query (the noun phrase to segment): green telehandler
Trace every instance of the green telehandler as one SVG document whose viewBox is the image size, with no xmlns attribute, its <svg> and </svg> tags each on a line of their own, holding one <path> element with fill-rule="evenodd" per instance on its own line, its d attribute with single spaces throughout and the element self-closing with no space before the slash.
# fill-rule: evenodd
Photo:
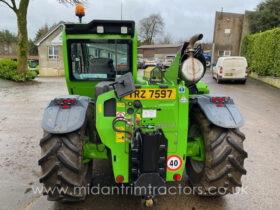
<svg viewBox="0 0 280 210">
<path fill-rule="evenodd" d="M 222 188 L 223 194 L 234 193 L 236 187 L 241 187 L 241 176 L 245 174 L 244 163 L 247 153 L 243 148 L 244 135 L 239 129 L 244 123 L 243 119 L 231 98 L 227 96 L 217 95 L 210 95 L 207 85 L 199 80 L 204 76 L 206 69 L 206 63 L 202 51 L 199 47 L 194 48 L 194 44 L 204 36 L 201 34 L 195 35 L 188 42 L 184 43 L 170 67 L 164 73 L 157 67 L 150 71 L 150 76 L 144 78 L 140 71 L 137 75 L 137 36 L 134 21 L 93 20 L 87 24 L 81 23 L 66 23 L 63 30 L 63 42 L 65 77 L 68 89 L 69 95 L 58 96 L 51 100 L 44 113 L 42 124 L 44 135 L 40 142 L 42 156 L 38 161 L 42 171 L 41 181 L 46 189 L 45 193 L 49 200 L 66 202 L 84 200 L 88 192 L 82 189 L 90 185 L 92 177 L 92 167 L 96 159 L 107 159 L 111 164 L 115 182 L 121 184 L 128 184 L 134 187 L 133 194 L 144 197 L 146 206 L 153 205 L 154 196 L 163 192 L 167 182 L 180 182 L 185 172 L 195 193 L 204 196 L 219 196 Z M 81 21 L 83 10 L 77 10 Z"/>
</svg>

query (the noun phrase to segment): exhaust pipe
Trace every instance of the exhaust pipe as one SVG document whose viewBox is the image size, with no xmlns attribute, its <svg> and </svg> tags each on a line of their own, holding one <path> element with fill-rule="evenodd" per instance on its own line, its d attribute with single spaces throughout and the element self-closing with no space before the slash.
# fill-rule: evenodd
<svg viewBox="0 0 280 210">
<path fill-rule="evenodd" d="M 189 41 L 189 43 L 187 47 L 188 51 L 193 51 L 191 50 L 195 47 L 194 46 L 195 43 L 203 38 L 203 34 L 195 34 L 197 35 L 192 36 Z"/>
<path fill-rule="evenodd" d="M 195 70 L 195 66 L 199 66 L 203 64 L 200 63 L 200 61 L 198 65 L 198 60 L 194 58 L 194 47 L 195 43 L 203 38 L 203 34 L 197 34 L 193 36 L 192 36 L 189 41 L 186 50 L 188 55 L 187 59 L 182 62 L 181 73 L 183 79 L 188 82 L 194 83 L 198 81 L 202 78 L 203 74 L 200 78 L 197 78 L 197 75 Z"/>
</svg>

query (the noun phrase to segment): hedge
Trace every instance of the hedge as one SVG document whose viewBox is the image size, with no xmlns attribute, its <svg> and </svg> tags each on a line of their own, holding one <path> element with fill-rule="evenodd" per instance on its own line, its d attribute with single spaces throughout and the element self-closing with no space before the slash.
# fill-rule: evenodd
<svg viewBox="0 0 280 210">
<path fill-rule="evenodd" d="M 249 68 L 249 72 L 255 72 L 261 76 L 271 76 L 280 77 L 280 28 L 275 28 L 277 29 L 270 30 L 263 32 L 251 35 L 250 34 L 244 37 L 241 48 L 241 54 L 247 58 Z"/>
<path fill-rule="evenodd" d="M 17 70 L 17 62 L 9 59 L 2 59 L 4 60 L 0 60 L 0 78 L 14 81 L 18 82 L 22 82 L 33 79 L 38 75 L 34 72 L 29 70 L 25 75 L 20 75 Z"/>
</svg>

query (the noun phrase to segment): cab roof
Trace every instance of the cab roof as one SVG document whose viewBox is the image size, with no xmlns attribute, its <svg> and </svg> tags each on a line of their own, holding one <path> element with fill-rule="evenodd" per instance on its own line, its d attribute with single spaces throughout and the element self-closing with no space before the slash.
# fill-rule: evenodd
<svg viewBox="0 0 280 210">
<path fill-rule="evenodd" d="M 135 23 L 134 21 L 122 20 L 92 20 L 92 21 L 86 24 L 82 23 L 81 24 L 71 23 L 66 23 L 65 26 L 66 34 L 99 34 L 101 33 L 97 33 L 97 27 L 99 26 L 103 26 L 104 28 L 104 33 L 102 34 L 121 35 L 129 35 L 134 38 L 135 30 Z M 122 34 L 121 31 L 121 27 L 127 27 L 127 34 Z"/>
</svg>

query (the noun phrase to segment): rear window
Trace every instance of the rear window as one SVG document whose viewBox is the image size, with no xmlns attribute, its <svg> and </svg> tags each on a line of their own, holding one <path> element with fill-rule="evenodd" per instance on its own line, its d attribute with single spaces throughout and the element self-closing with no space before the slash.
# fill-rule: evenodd
<svg viewBox="0 0 280 210">
<path fill-rule="evenodd" d="M 224 59 L 222 63 L 222 66 L 225 67 L 246 67 L 247 65 L 247 63 L 245 59 L 235 58 L 231 59 Z"/>
</svg>

